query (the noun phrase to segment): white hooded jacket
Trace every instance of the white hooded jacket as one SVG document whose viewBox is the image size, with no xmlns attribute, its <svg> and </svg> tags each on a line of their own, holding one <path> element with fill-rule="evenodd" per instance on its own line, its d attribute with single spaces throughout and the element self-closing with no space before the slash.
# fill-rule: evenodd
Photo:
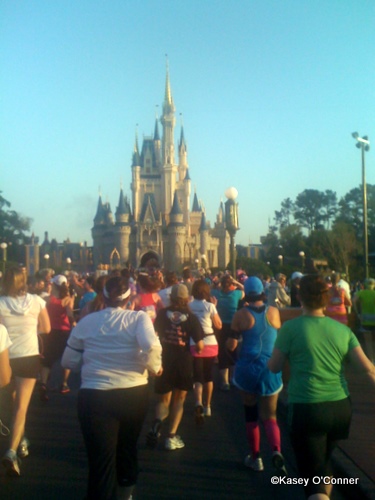
<svg viewBox="0 0 375 500">
<path fill-rule="evenodd" d="M 7 328 L 12 344 L 9 349 L 9 355 L 10 359 L 38 355 L 39 351 L 37 333 L 38 318 L 41 311 L 46 305 L 45 301 L 36 295 L 26 294 L 21 296 L 15 297 L 6 296 L 0 297 L 0 322 Z"/>
</svg>

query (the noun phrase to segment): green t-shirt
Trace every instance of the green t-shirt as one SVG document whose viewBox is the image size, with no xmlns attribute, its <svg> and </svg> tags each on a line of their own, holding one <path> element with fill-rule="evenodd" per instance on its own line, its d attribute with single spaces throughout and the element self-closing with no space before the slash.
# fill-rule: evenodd
<svg viewBox="0 0 375 500">
<path fill-rule="evenodd" d="M 349 394 L 343 371 L 343 362 L 349 351 L 359 345 L 357 338 L 348 327 L 328 317 L 322 317 L 301 316 L 283 324 L 274 345 L 289 358 L 291 374 L 288 390 L 290 403 L 313 403 L 331 401 L 336 401 L 346 398 Z"/>
<path fill-rule="evenodd" d="M 357 292 L 355 296 L 359 299 L 361 312 L 361 321 L 362 325 L 367 326 L 375 326 L 375 290 L 364 289 Z"/>
</svg>

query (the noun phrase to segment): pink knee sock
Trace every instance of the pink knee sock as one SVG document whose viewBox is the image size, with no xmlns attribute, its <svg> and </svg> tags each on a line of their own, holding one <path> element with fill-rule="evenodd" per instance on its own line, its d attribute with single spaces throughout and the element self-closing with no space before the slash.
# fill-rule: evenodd
<svg viewBox="0 0 375 500">
<path fill-rule="evenodd" d="M 250 450 L 251 450 L 253 457 L 256 457 L 260 450 L 260 431 L 258 422 L 246 422 L 246 434 Z"/>
<path fill-rule="evenodd" d="M 267 438 L 268 441 L 273 451 L 280 451 L 281 448 L 280 443 L 280 430 L 278 425 L 276 419 L 268 419 L 263 422 Z"/>
</svg>

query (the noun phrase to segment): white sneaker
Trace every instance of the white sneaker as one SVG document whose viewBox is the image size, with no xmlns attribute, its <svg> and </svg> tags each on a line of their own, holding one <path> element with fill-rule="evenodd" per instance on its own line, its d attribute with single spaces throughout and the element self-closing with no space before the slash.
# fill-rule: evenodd
<svg viewBox="0 0 375 500">
<path fill-rule="evenodd" d="M 272 461 L 273 465 L 278 472 L 281 476 L 287 477 L 288 475 L 285 465 L 284 457 L 283 456 L 280 452 L 276 451 L 274 451 L 272 457 Z"/>
<path fill-rule="evenodd" d="M 245 457 L 244 464 L 247 467 L 257 472 L 260 472 L 264 470 L 264 467 L 262 459 L 260 457 L 253 459 L 250 454 Z"/>
<path fill-rule="evenodd" d="M 2 463 L 6 470 L 6 474 L 9 476 L 20 476 L 20 472 L 19 461 L 16 453 L 12 450 L 8 450 L 5 454 L 2 459 Z"/>
<path fill-rule="evenodd" d="M 165 449 L 169 450 L 173 450 L 183 448 L 185 445 L 180 436 L 176 435 L 173 437 L 168 437 L 165 442 Z"/>
<path fill-rule="evenodd" d="M 203 412 L 205 417 L 211 417 L 212 413 L 211 412 L 211 408 L 210 406 L 206 406 L 205 408 L 204 406 Z"/>
<path fill-rule="evenodd" d="M 21 441 L 19 445 L 17 450 L 17 454 L 20 458 L 24 458 L 28 456 L 29 454 L 29 449 L 28 451 L 29 444 L 30 444 L 28 439 L 25 436 Z"/>
</svg>

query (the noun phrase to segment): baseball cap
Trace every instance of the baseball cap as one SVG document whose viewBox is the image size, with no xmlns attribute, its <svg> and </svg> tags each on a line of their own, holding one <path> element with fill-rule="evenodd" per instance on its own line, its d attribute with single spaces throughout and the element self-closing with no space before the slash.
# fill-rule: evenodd
<svg viewBox="0 0 375 500">
<path fill-rule="evenodd" d="M 293 280 L 298 278 L 302 278 L 303 276 L 304 275 L 300 272 L 296 271 L 297 272 L 293 272 L 291 276 L 292 281 Z"/>
<path fill-rule="evenodd" d="M 258 277 L 252 276 L 245 281 L 244 286 L 245 295 L 259 295 L 263 293 L 264 291 L 263 283 L 262 282 Z"/>
<path fill-rule="evenodd" d="M 172 286 L 170 298 L 172 299 L 170 300 L 175 300 L 179 298 L 184 299 L 190 298 L 189 297 L 189 292 L 187 287 L 183 284 L 176 284 Z"/>
<path fill-rule="evenodd" d="M 67 278 L 63 275 L 56 275 L 56 276 L 52 278 L 52 283 L 58 286 L 60 286 L 65 283 L 66 285 L 67 281 Z"/>
</svg>

